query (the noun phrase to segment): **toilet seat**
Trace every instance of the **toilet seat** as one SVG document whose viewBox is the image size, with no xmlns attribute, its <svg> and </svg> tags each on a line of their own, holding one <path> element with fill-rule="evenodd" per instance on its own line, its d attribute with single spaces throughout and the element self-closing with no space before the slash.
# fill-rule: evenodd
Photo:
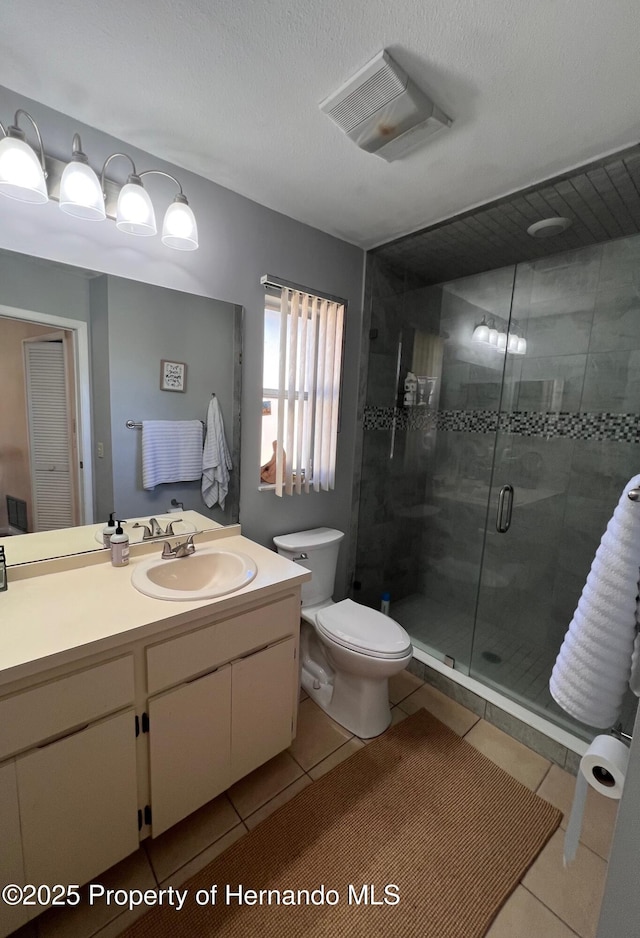
<svg viewBox="0 0 640 938">
<path fill-rule="evenodd" d="M 316 627 L 327 639 L 355 652 L 373 657 L 391 659 L 404 657 L 412 647 L 409 635 L 396 621 L 377 611 L 347 599 L 318 610 L 316 617 Z"/>
</svg>

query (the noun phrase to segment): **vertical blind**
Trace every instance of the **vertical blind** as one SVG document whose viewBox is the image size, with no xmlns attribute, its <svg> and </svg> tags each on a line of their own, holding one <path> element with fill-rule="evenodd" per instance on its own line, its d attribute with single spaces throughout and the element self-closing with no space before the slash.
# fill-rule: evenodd
<svg viewBox="0 0 640 938">
<path fill-rule="evenodd" d="M 335 472 L 344 321 L 344 304 L 287 287 L 280 287 L 279 378 L 277 392 L 276 495 L 333 489 L 335 485 Z"/>
</svg>

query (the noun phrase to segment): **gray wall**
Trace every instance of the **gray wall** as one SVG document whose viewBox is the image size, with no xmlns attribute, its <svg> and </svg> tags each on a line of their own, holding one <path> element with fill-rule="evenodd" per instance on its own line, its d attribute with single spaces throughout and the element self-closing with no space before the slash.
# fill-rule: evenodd
<svg viewBox="0 0 640 938">
<path fill-rule="evenodd" d="M 177 175 L 198 218 L 200 249 L 188 254 L 163 248 L 159 238 L 138 239 L 121 235 L 112 223 L 87 223 L 67 216 L 52 202 L 44 206 L 25 205 L 4 198 L 0 207 L 0 247 L 242 305 L 245 311 L 242 426 L 241 521 L 246 535 L 268 546 L 274 534 L 320 525 L 343 527 L 350 514 L 360 348 L 364 254 L 361 249 L 270 210 L 205 179 L 189 173 L 11 91 L 0 88 L 5 116 L 22 107 L 29 111 L 40 126 L 47 153 L 64 159 L 70 152 L 72 133 L 81 132 L 83 147 L 94 167 L 99 169 L 108 154 L 123 150 L 132 155 L 138 169 L 159 168 Z M 344 393 L 335 492 L 279 499 L 271 492 L 258 493 L 258 470 L 260 457 L 263 289 L 259 277 L 267 273 L 345 298 L 348 303 L 345 343 Z M 148 186 L 158 207 L 172 200 L 176 187 L 154 176 Z M 110 164 L 122 183 L 130 169 L 124 160 Z M 346 592 L 346 563 L 337 577 L 336 595 Z"/>
<path fill-rule="evenodd" d="M 82 270 L 75 274 L 74 269 L 61 267 L 13 254 L 9 256 L 0 254 L 0 304 L 21 309 L 89 322 L 90 316 L 90 281 Z M 10 223 L 2 206 L 0 206 L 0 219 L 2 223 L 0 231 L 1 246 L 13 250 L 10 240 Z M 8 198 L 1 201 L 9 203 Z"/>
<path fill-rule="evenodd" d="M 104 276 L 92 279 L 90 288 L 91 302 L 91 328 L 90 332 L 91 356 L 92 441 L 94 457 L 97 455 L 95 441 L 103 442 L 105 458 L 94 458 L 94 507 L 96 521 L 106 520 L 111 512 L 115 510 L 111 434 L 111 414 L 109 342 L 108 289 L 108 278 Z M 121 517 L 126 519 L 124 512 Z"/>
</svg>

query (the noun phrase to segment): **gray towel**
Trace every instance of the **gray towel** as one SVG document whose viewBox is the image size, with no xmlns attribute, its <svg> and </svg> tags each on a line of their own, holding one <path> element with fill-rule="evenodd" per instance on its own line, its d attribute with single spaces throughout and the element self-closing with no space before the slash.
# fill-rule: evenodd
<svg viewBox="0 0 640 938">
<path fill-rule="evenodd" d="M 211 509 L 217 502 L 223 509 L 229 487 L 230 471 L 232 467 L 232 462 L 225 436 L 222 415 L 217 398 L 215 396 L 210 399 L 207 416 L 205 444 L 202 456 L 202 496 L 206 505 Z"/>
</svg>

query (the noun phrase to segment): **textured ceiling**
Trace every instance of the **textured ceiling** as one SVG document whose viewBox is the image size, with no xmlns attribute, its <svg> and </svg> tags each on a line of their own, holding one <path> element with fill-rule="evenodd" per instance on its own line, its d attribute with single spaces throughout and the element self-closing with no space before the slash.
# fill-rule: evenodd
<svg viewBox="0 0 640 938">
<path fill-rule="evenodd" d="M 1 0 L 0 84 L 63 112 L 292 217 L 368 248 L 395 238 L 637 142 L 640 137 L 637 91 L 640 86 L 640 19 L 637 0 L 351 0 L 64 0 Z M 405 158 L 392 164 L 358 149 L 318 108 L 319 103 L 384 46 L 454 121 L 454 125 Z"/>
<path fill-rule="evenodd" d="M 584 166 L 580 170 L 543 183 L 496 202 L 380 247 L 372 253 L 400 273 L 411 272 L 422 285 L 435 284 L 529 260 L 548 256 L 608 240 L 640 233 L 640 145 L 606 159 Z M 557 216 L 569 218 L 572 224 L 565 232 L 545 238 L 534 238 L 527 233 L 527 228 L 536 221 Z"/>
</svg>

